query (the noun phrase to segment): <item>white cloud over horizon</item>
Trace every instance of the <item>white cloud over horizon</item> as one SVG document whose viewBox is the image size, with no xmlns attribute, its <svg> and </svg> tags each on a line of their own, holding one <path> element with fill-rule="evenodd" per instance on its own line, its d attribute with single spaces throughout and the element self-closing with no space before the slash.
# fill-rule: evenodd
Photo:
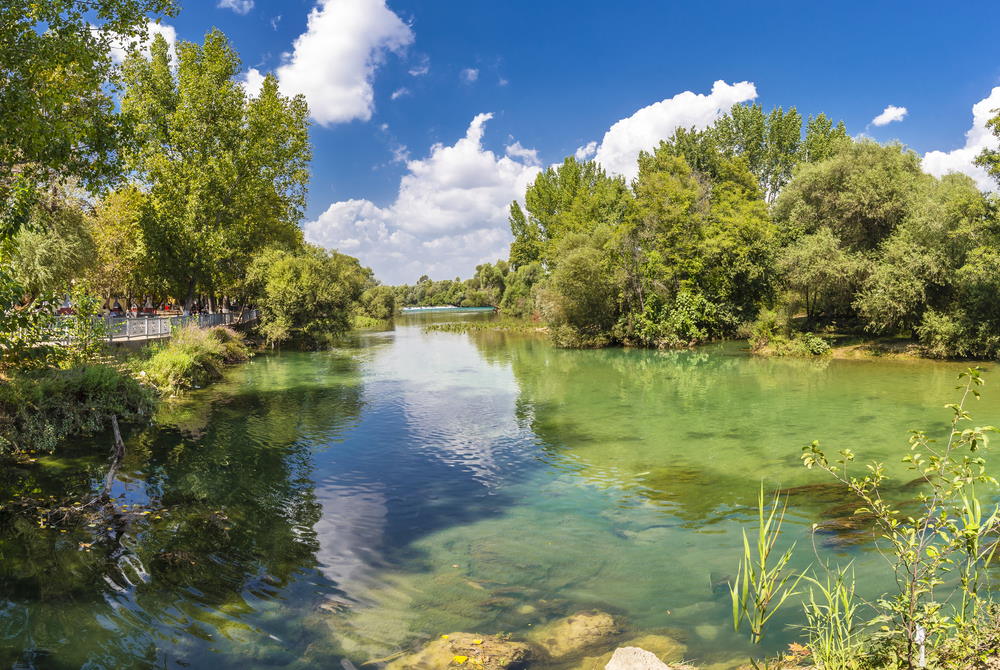
<svg viewBox="0 0 1000 670">
<path fill-rule="evenodd" d="M 595 159 L 609 172 L 625 176 L 628 181 L 637 175 L 637 160 L 640 150 L 652 151 L 663 139 L 667 138 L 678 128 L 693 128 L 702 129 L 712 124 L 734 105 L 756 99 L 757 93 L 754 83 L 746 81 L 730 84 L 718 79 L 708 95 L 686 91 L 639 109 L 629 117 L 619 120 L 611 126 L 596 149 Z M 591 145 L 587 144 L 576 152 L 585 154 Z"/>
<path fill-rule="evenodd" d="M 291 53 L 284 54 L 282 63 L 275 70 L 282 92 L 288 95 L 303 94 L 309 105 L 311 117 L 323 127 L 354 120 L 369 121 L 374 110 L 373 78 L 388 53 L 401 53 L 415 40 L 411 28 L 386 6 L 385 0 L 318 0 L 308 16 L 306 31 L 295 40 Z M 249 91 L 254 82 L 262 81 L 264 75 L 256 69 L 250 69 L 244 76 Z"/>
<path fill-rule="evenodd" d="M 889 105 L 878 115 L 872 119 L 871 124 L 879 127 L 887 125 L 894 122 L 902 121 L 908 113 L 907 107 Z"/>
<path fill-rule="evenodd" d="M 493 114 L 483 113 L 472 120 L 464 136 L 452 145 L 434 144 L 426 158 L 406 161 L 407 173 L 401 178 L 396 200 L 388 207 L 380 207 L 368 200 L 354 199 L 332 203 L 317 219 L 304 224 L 305 237 L 308 241 L 358 257 L 364 265 L 372 267 L 379 279 L 387 283 L 412 283 L 423 273 L 438 279 L 470 276 L 476 265 L 506 257 L 510 240 L 507 218 L 510 202 L 523 198 L 525 189 L 538 173 L 537 153 L 514 142 L 506 148 L 506 155 L 500 156 L 482 146 L 484 127 Z"/>
<path fill-rule="evenodd" d="M 963 147 L 950 151 L 930 151 L 924 154 L 922 166 L 925 171 L 938 177 L 955 172 L 966 174 L 975 180 L 981 190 L 999 191 L 998 185 L 988 174 L 985 169 L 974 164 L 975 159 L 985 148 L 994 149 L 1000 148 L 1000 142 L 985 124 L 995 115 L 1000 107 L 1000 85 L 993 88 L 988 96 L 974 104 L 972 108 L 973 122 L 971 127 L 966 133 L 966 140 Z"/>
</svg>

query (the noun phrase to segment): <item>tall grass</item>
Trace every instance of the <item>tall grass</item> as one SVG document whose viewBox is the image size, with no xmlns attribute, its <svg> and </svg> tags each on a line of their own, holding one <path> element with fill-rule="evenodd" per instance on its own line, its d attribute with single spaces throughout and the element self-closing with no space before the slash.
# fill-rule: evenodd
<svg viewBox="0 0 1000 670">
<path fill-rule="evenodd" d="M 226 327 L 202 329 L 192 325 L 175 331 L 171 339 L 157 348 L 152 356 L 141 368 L 148 381 L 163 392 L 175 394 L 184 390 L 202 386 L 221 376 L 225 365 L 246 360 L 250 357 L 250 351 L 242 334 Z"/>
</svg>

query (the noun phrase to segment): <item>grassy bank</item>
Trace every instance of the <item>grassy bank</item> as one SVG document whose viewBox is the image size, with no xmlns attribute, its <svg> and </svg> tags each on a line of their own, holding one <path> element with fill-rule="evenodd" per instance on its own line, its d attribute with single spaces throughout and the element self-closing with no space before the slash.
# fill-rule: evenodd
<svg viewBox="0 0 1000 670">
<path fill-rule="evenodd" d="M 0 454 L 28 451 L 51 451 L 69 437 L 94 433 L 108 428 L 113 415 L 123 422 L 145 421 L 151 417 L 161 397 L 175 395 L 189 389 L 201 387 L 221 377 L 225 366 L 247 360 L 252 353 L 243 335 L 226 327 L 200 329 L 192 326 L 177 331 L 168 341 L 153 345 L 123 358 L 104 357 L 93 361 L 34 371 L 13 371 L 0 378 Z"/>
<path fill-rule="evenodd" d="M 167 395 L 174 395 L 185 390 L 202 387 L 220 377 L 226 365 L 247 361 L 252 354 L 243 335 L 227 327 L 203 329 L 188 327 L 177 331 L 168 341 L 150 348 L 151 356 L 137 366 L 139 375 L 160 392 Z"/>
</svg>

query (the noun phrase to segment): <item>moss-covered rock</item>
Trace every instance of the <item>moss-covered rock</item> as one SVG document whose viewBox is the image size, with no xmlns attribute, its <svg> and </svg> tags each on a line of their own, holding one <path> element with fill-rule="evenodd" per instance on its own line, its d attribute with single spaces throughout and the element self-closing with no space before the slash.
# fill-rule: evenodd
<svg viewBox="0 0 1000 670">
<path fill-rule="evenodd" d="M 518 670 L 526 667 L 531 657 L 531 649 L 527 644 L 511 641 L 498 636 L 480 635 L 459 632 L 442 636 L 428 643 L 419 650 L 396 659 L 386 666 L 386 670 L 440 670 L 446 668 L 474 668 L 478 670 Z"/>
<path fill-rule="evenodd" d="M 619 634 L 620 630 L 611 614 L 594 610 L 581 612 L 549 623 L 533 631 L 529 636 L 529 640 L 538 646 L 550 657 L 558 659 L 579 654 L 599 646 L 607 647 L 611 645 L 611 641 Z"/>
</svg>

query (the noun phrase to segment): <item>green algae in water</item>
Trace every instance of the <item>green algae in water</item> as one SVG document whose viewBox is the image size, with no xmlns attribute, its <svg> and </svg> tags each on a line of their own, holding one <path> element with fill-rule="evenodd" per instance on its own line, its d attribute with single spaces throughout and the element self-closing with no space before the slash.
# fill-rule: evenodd
<svg viewBox="0 0 1000 670">
<path fill-rule="evenodd" d="M 752 651 L 730 628 L 726 582 L 739 557 L 740 528 L 752 518 L 759 480 L 790 492 L 787 542 L 800 539 L 799 568 L 811 561 L 806 540 L 812 523 L 821 523 L 817 543 L 835 559 L 856 561 L 860 589 L 869 594 L 888 587 L 865 528 L 850 518 L 853 505 L 821 476 L 800 467 L 800 447 L 817 438 L 831 449 L 850 447 L 863 458 L 887 458 L 903 447 L 910 427 L 943 431 L 959 365 L 925 362 L 771 360 L 748 357 L 731 345 L 681 352 L 557 350 L 538 338 L 483 331 L 471 335 L 421 332 L 432 314 L 403 319 L 394 331 L 364 335 L 337 352 L 266 355 L 232 371 L 223 382 L 165 405 L 154 425 L 129 431 L 127 456 L 114 489 L 119 511 L 106 528 L 71 519 L 44 529 L 23 508 L 0 508 L 0 665 L 31 667 L 335 667 L 342 657 L 359 664 L 450 631 L 525 634 L 548 621 L 590 607 L 612 612 L 629 628 L 622 637 L 665 633 L 687 644 L 687 657 L 702 665 L 730 662 Z M 108 435 L 68 444 L 57 457 L 4 468 L 0 479 L 6 498 L 81 499 L 103 477 Z M 984 400 L 971 407 L 978 423 L 996 423 L 1000 400 L 987 385 Z M 779 620 L 766 648 L 775 650 L 794 638 L 792 609 Z M 900 500 L 914 497 L 904 470 L 893 464 Z"/>
</svg>

